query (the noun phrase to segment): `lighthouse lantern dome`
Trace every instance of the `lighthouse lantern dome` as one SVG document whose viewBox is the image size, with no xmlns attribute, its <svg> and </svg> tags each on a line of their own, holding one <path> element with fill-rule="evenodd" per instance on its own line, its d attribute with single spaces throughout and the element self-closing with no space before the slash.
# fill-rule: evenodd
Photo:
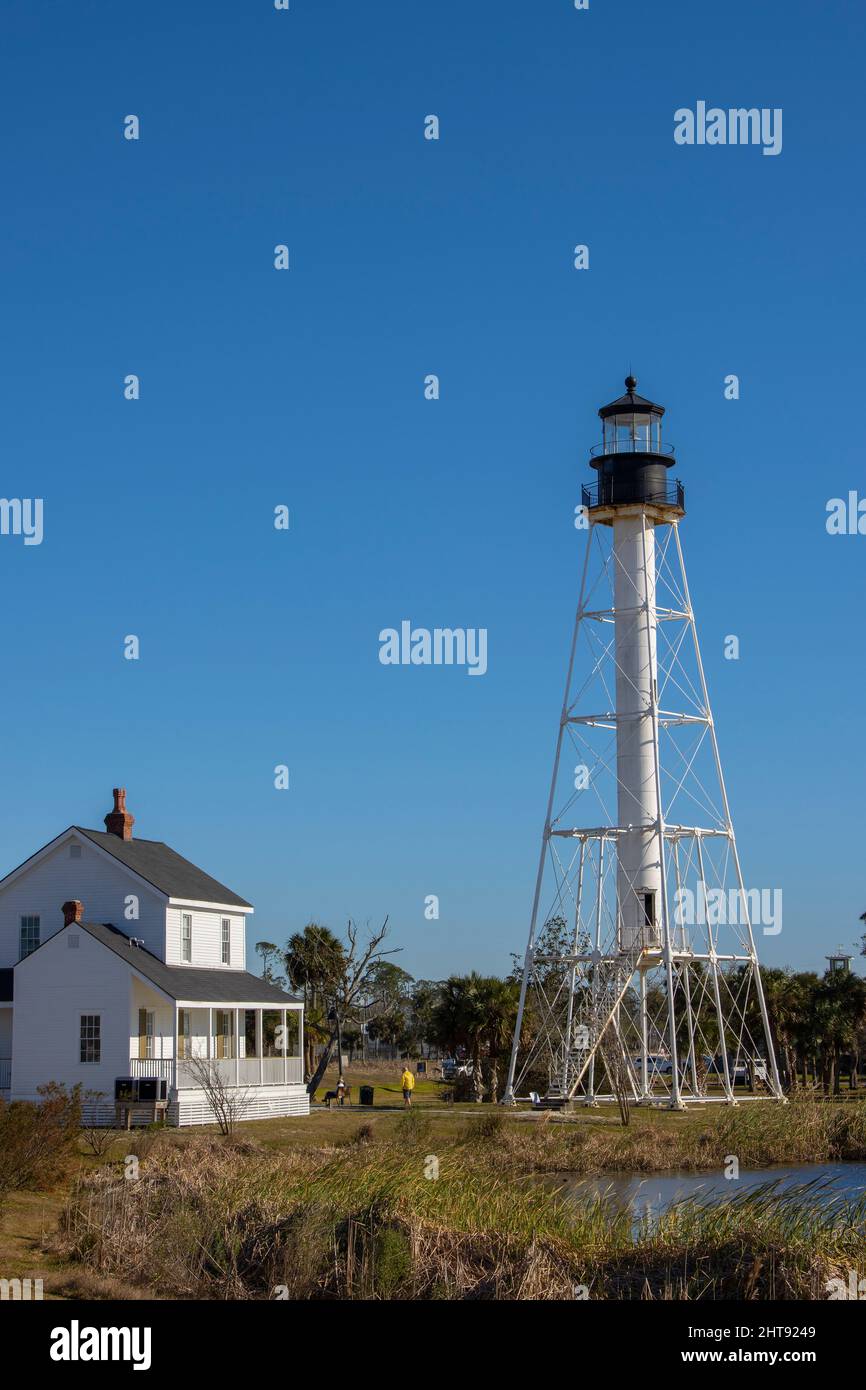
<svg viewBox="0 0 866 1390">
<path fill-rule="evenodd" d="M 602 420 L 605 452 L 661 452 L 661 421 L 666 409 L 636 393 L 637 380 L 630 374 L 625 380 L 626 394 L 598 410 Z"/>
</svg>

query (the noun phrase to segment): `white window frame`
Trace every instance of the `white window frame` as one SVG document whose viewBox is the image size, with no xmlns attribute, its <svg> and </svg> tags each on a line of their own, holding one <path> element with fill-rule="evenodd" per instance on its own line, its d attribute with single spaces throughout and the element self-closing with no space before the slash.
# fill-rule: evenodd
<svg viewBox="0 0 866 1390">
<path fill-rule="evenodd" d="M 79 1015 L 79 1064 L 84 1065 L 101 1065 L 101 1013 L 84 1013 Z M 95 1056 L 86 1057 L 82 1054 L 88 1049 L 95 1051 Z M 89 1034 L 85 1027 L 85 1020 L 91 1020 Z"/>
<path fill-rule="evenodd" d="M 193 914 L 185 912 L 181 914 L 181 958 L 183 962 L 191 963 L 192 959 L 193 943 Z"/>
<path fill-rule="evenodd" d="M 227 965 L 231 965 L 231 919 L 227 917 L 221 917 L 221 963 Z"/>
<path fill-rule="evenodd" d="M 19 921 L 19 960 L 23 960 L 41 945 L 41 918 L 39 914 L 21 914 Z M 35 929 L 35 944 L 31 944 L 28 950 L 24 949 L 25 932 L 32 933 Z"/>
</svg>

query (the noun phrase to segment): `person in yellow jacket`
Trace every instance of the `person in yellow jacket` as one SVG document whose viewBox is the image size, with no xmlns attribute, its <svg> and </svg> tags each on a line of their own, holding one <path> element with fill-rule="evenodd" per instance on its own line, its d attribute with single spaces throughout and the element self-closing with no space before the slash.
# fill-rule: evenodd
<svg viewBox="0 0 866 1390">
<path fill-rule="evenodd" d="M 412 1095 L 415 1085 L 415 1076 L 406 1064 L 401 1079 L 401 1084 L 405 1108 L 410 1108 Z"/>
</svg>

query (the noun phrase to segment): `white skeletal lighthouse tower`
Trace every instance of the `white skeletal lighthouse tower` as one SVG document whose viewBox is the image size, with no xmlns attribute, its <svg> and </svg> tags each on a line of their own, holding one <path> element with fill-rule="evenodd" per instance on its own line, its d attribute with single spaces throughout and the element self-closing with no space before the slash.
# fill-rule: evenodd
<svg viewBox="0 0 866 1390">
<path fill-rule="evenodd" d="M 505 1102 L 536 1093 L 552 1105 L 616 1098 L 649 1105 L 782 1097 L 754 941 L 753 922 L 763 898 L 743 884 L 680 545 L 679 524 L 686 512 L 683 486 L 669 478 L 674 449 L 661 441 L 663 408 L 636 394 L 636 380 L 629 376 L 624 395 L 600 410 L 604 440 L 591 451 L 598 481 L 583 488 L 581 518 L 588 529 L 581 587 L 558 735 Z"/>
</svg>

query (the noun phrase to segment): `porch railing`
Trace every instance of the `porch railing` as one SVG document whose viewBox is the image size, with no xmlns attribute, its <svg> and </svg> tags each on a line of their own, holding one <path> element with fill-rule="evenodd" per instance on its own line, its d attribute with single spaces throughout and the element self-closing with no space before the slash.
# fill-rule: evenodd
<svg viewBox="0 0 866 1390">
<path fill-rule="evenodd" d="M 211 1059 L 225 1085 L 251 1087 L 303 1083 L 302 1059 L 298 1057 L 265 1057 L 267 1058 Z M 189 1062 L 181 1059 L 175 1064 L 174 1059 L 153 1059 L 131 1058 L 129 1064 L 129 1075 L 136 1077 L 154 1077 L 165 1078 L 170 1086 L 179 1089 L 198 1089 L 200 1085 Z"/>
<path fill-rule="evenodd" d="M 135 1077 L 155 1077 L 167 1079 L 170 1084 L 174 1085 L 174 1063 L 172 1059 L 150 1059 L 132 1058 L 130 1062 L 129 1075 Z"/>
</svg>

